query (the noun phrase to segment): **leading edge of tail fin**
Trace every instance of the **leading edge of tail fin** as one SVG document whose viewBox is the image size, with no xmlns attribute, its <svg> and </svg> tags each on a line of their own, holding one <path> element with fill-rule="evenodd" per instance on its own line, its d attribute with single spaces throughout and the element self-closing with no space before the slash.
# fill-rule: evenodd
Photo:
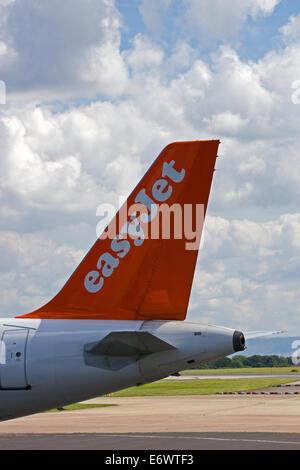
<svg viewBox="0 0 300 470">
<path fill-rule="evenodd" d="M 185 320 L 202 231 L 219 144 L 219 140 L 205 141 L 177 142 L 169 144 L 160 154 L 103 233 L 97 240 L 91 249 L 58 294 L 44 306 L 33 312 L 19 318 L 134 320 Z"/>
</svg>

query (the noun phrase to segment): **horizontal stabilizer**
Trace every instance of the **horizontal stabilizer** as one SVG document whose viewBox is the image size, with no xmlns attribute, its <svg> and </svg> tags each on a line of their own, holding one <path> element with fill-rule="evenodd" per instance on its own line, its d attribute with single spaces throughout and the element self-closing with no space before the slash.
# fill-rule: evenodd
<svg viewBox="0 0 300 470">
<path fill-rule="evenodd" d="M 248 332 L 244 333 L 245 339 L 247 340 L 260 337 L 270 336 L 278 334 L 282 334 L 285 332 L 283 331 L 251 331 L 253 332 Z"/>
<path fill-rule="evenodd" d="M 170 344 L 160 339 L 148 332 L 138 331 L 121 331 L 117 332 L 111 332 L 99 342 L 90 343 L 85 346 L 85 352 L 97 355 L 122 357 L 123 356 L 127 357 L 134 356 L 146 355 L 158 352 L 162 352 L 174 349 L 177 349 Z"/>
</svg>

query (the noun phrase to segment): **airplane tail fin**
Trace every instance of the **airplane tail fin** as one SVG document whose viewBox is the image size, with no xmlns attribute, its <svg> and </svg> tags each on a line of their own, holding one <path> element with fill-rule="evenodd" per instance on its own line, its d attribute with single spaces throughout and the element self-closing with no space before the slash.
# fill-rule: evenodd
<svg viewBox="0 0 300 470">
<path fill-rule="evenodd" d="M 198 252 L 199 244 L 211 186 L 219 142 L 218 140 L 171 143 L 160 154 L 114 218 L 57 295 L 45 305 L 37 310 L 20 318 L 147 320 L 157 319 L 164 320 L 185 320 Z"/>
</svg>

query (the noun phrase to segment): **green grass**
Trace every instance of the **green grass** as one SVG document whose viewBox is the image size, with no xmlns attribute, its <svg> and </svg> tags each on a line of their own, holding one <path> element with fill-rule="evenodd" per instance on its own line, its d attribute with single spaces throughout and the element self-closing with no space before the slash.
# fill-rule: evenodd
<svg viewBox="0 0 300 470">
<path fill-rule="evenodd" d="M 296 366 L 290 367 L 273 367 L 251 368 L 242 368 L 220 369 L 196 369 L 181 371 L 180 373 L 184 375 L 193 374 L 197 375 L 202 373 L 203 375 L 208 374 L 220 375 L 225 374 L 266 374 L 284 374 L 289 373 L 293 374 L 292 370 L 300 372 L 300 367 L 294 367 Z"/>
<path fill-rule="evenodd" d="M 113 397 L 125 397 L 148 396 L 172 396 L 195 395 L 204 395 L 215 394 L 219 392 L 229 392 L 248 391 L 271 387 L 274 385 L 278 385 L 291 382 L 290 379 L 271 378 L 269 379 L 228 379 L 224 380 L 216 379 L 212 380 L 208 379 L 193 381 L 194 380 L 178 382 L 157 382 L 137 387 L 133 387 L 117 392 L 113 393 Z"/>
<path fill-rule="evenodd" d="M 79 403 L 75 403 L 75 404 L 64 406 L 62 410 L 54 409 L 52 409 L 46 412 L 52 412 L 76 410 L 80 410 L 90 408 L 96 408 L 112 406 L 118 406 L 115 404 L 89 404 Z"/>
</svg>

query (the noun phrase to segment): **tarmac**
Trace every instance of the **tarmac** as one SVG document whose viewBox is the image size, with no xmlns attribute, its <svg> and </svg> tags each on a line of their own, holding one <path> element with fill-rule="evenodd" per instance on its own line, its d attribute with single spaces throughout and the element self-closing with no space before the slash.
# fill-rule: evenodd
<svg viewBox="0 0 300 470">
<path fill-rule="evenodd" d="M 101 403 L 118 405 L 100 408 L 89 408 L 81 410 L 43 413 L 0 423 L 0 449 L 103 449 L 264 449 L 300 449 L 300 394 L 278 394 L 272 395 L 210 395 L 143 397 L 102 397 L 87 401 L 86 403 Z M 279 391 L 299 389 L 295 382 L 291 388 L 275 387 Z"/>
<path fill-rule="evenodd" d="M 0 436 L 0 449 L 9 451 L 24 450 L 77 450 L 97 450 L 105 451 L 100 455 L 107 457 L 123 455 L 122 450 L 125 455 L 139 455 L 136 451 L 143 451 L 142 455 L 145 456 L 145 449 L 151 455 L 153 451 L 160 456 L 160 460 L 169 451 L 186 454 L 192 451 L 241 450 L 300 450 L 300 434 L 270 433 L 180 433 L 155 433 L 101 434 L 28 434 Z M 219 456 L 214 453 L 214 461 Z M 14 461 L 19 456 L 14 454 Z M 150 463 L 147 459 L 143 462 Z M 100 463 L 98 455 L 97 463 Z"/>
</svg>

